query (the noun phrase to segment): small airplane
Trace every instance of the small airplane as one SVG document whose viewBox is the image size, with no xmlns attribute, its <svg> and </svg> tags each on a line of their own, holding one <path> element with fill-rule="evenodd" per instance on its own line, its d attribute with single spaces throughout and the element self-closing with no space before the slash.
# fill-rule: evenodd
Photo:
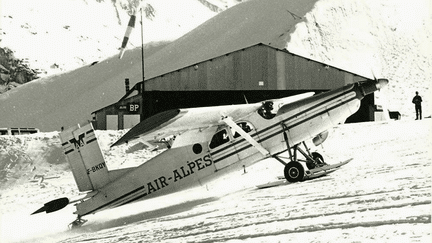
<svg viewBox="0 0 432 243">
<path fill-rule="evenodd" d="M 81 217 L 108 209 L 201 185 L 232 171 L 242 169 L 267 158 L 274 158 L 284 165 L 284 177 L 289 182 L 297 182 L 328 174 L 349 161 L 333 165 L 325 163 L 323 156 L 316 152 L 311 153 L 304 141 L 311 139 L 316 146 L 324 142 L 328 135 L 327 130 L 341 123 L 358 110 L 363 97 L 380 89 L 389 83 L 387 79 L 376 79 L 354 83 L 317 95 L 312 92 L 289 97 L 250 104 L 168 110 L 143 120 L 112 145 L 117 146 L 134 140 L 145 143 L 165 141 L 168 145 L 165 151 L 136 167 L 116 170 L 108 170 L 91 123 L 81 126 L 77 125 L 60 133 L 63 149 L 69 163 L 79 191 L 87 193 L 74 199 L 64 197 L 49 202 L 32 214 L 55 212 L 75 202 L 77 219 L 70 224 L 71 228 L 80 226 L 87 221 Z M 301 153 L 305 159 L 298 158 L 297 152 Z M 288 153 L 288 158 L 280 156 Z M 168 143 L 168 137 L 173 138 Z"/>
</svg>

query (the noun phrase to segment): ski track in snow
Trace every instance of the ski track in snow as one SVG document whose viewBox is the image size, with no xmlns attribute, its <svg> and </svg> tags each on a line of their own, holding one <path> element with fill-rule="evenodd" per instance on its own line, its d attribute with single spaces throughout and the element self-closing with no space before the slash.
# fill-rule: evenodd
<svg viewBox="0 0 432 243">
<path fill-rule="evenodd" d="M 254 186 L 274 179 L 276 175 L 282 175 L 282 165 L 270 159 L 247 168 L 247 173 L 236 172 L 207 185 L 208 191 L 203 187 L 125 206 L 86 217 L 90 221 L 78 230 L 57 232 L 53 235 L 35 239 L 43 241 L 78 242 L 242 242 L 300 242 L 429 242 L 431 229 L 431 181 L 430 166 L 432 161 L 430 140 L 432 119 L 420 121 L 404 121 L 377 123 L 348 124 L 334 128 L 326 142 L 316 149 L 331 163 L 351 157 L 355 159 L 332 174 L 313 180 L 265 189 L 258 189 Z"/>
</svg>

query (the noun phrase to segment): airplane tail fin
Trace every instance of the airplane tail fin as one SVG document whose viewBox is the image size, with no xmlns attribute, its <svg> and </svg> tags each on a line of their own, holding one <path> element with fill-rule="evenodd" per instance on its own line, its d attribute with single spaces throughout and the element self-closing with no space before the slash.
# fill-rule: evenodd
<svg viewBox="0 0 432 243">
<path fill-rule="evenodd" d="M 79 191 L 97 190 L 110 182 L 109 172 L 107 167 L 93 128 L 92 124 L 88 123 L 87 125 L 81 127 L 78 125 L 70 128 L 60 133 L 60 137 L 63 149 L 70 165 L 75 180 L 78 187 Z"/>
</svg>

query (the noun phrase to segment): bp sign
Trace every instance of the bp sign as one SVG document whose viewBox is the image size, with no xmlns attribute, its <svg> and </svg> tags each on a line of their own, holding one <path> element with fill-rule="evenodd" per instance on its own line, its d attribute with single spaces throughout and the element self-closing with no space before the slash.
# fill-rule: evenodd
<svg viewBox="0 0 432 243">
<path fill-rule="evenodd" d="M 118 109 L 124 111 L 132 113 L 139 113 L 140 109 L 140 104 L 138 103 L 129 103 L 125 104 L 122 104 L 118 106 Z"/>
</svg>

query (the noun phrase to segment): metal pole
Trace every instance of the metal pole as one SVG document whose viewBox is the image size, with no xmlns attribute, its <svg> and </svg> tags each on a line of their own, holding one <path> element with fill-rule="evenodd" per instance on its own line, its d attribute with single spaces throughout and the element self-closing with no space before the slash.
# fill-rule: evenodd
<svg viewBox="0 0 432 243">
<path fill-rule="evenodd" d="M 145 114 L 147 109 L 145 105 L 144 93 L 145 91 L 145 73 L 144 54 L 144 49 L 143 30 L 143 7 L 141 7 L 141 32 L 142 50 L 142 74 L 141 101 L 141 108 L 140 121 L 144 120 L 144 114 Z"/>
<path fill-rule="evenodd" d="M 143 9 L 141 6 L 141 32 L 142 48 L 142 82 L 143 80 L 142 88 L 143 94 L 145 90 L 145 78 L 144 61 L 144 48 L 143 31 Z"/>
</svg>

